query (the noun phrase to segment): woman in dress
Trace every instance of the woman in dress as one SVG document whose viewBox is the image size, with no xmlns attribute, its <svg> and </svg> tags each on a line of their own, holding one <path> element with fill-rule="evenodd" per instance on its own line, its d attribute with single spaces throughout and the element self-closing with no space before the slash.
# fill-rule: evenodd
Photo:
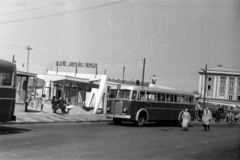
<svg viewBox="0 0 240 160">
<path fill-rule="evenodd" d="M 203 125 L 205 130 L 208 131 L 210 130 L 210 122 L 212 118 L 212 114 L 210 110 L 207 108 L 205 109 L 204 110 L 202 119 Z"/>
<path fill-rule="evenodd" d="M 191 117 L 188 111 L 188 108 L 186 108 L 183 112 L 181 117 L 182 119 L 182 126 L 183 130 L 182 128 L 183 131 L 188 131 L 188 124 L 191 120 Z"/>
</svg>

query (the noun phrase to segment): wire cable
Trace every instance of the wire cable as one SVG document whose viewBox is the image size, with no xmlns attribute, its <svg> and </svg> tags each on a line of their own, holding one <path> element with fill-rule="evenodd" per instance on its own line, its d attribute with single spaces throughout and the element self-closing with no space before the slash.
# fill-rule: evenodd
<svg viewBox="0 0 240 160">
<path fill-rule="evenodd" d="M 0 45 L 5 46 L 20 47 L 22 47 L 26 48 L 27 46 L 14 45 L 6 44 L 0 44 Z"/>
<path fill-rule="evenodd" d="M 48 18 L 53 17 L 60 16 L 64 15 L 69 14 L 80 12 L 87 11 L 91 10 L 105 7 L 114 5 L 130 1 L 128 0 L 121 0 L 123 1 L 119 1 L 103 4 L 90 7 L 88 7 L 80 9 L 70 11 L 59 13 L 48 15 L 41 16 L 37 17 L 22 19 L 18 20 L 14 20 L 10 21 L 0 22 L 0 24 L 5 24 L 19 22 L 29 21 L 39 19 Z"/>
<path fill-rule="evenodd" d="M 67 3 L 69 3 L 77 0 L 70 0 L 72 1 L 67 1 L 59 3 L 46 5 L 44 6 L 33 8 L 19 11 L 6 13 L 0 14 L 0 16 L 8 15 L 13 14 L 25 12 L 29 11 L 36 10 L 49 7 L 52 6 L 61 5 Z"/>
</svg>

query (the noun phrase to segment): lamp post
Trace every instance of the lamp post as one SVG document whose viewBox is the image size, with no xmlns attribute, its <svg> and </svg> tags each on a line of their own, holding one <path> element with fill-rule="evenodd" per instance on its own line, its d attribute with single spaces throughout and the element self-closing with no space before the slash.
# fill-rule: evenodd
<svg viewBox="0 0 240 160">
<path fill-rule="evenodd" d="M 25 49 L 28 50 L 28 54 L 27 65 L 27 73 L 29 69 L 29 56 L 30 50 L 31 50 L 33 49 L 29 46 Z"/>
<path fill-rule="evenodd" d="M 203 109 L 205 109 L 205 105 L 206 93 L 206 89 L 207 75 L 207 64 L 205 67 L 205 71 L 204 69 L 203 71 L 205 75 L 204 89 L 204 94 L 203 105 Z"/>
<path fill-rule="evenodd" d="M 123 68 L 123 79 L 122 83 L 124 84 L 125 72 L 125 65 Z"/>
</svg>

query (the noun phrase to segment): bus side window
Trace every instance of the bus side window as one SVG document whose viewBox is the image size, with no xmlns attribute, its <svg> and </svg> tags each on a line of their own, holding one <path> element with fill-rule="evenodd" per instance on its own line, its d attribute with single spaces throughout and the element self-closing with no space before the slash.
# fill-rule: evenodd
<svg viewBox="0 0 240 160">
<path fill-rule="evenodd" d="M 189 103 L 189 97 L 187 96 L 185 96 L 185 103 Z"/>
<path fill-rule="evenodd" d="M 169 94 L 166 94 L 166 98 L 167 102 L 173 102 L 173 95 Z"/>
<path fill-rule="evenodd" d="M 140 100 L 144 101 L 145 100 L 146 100 L 145 96 L 145 92 L 140 92 Z"/>
<path fill-rule="evenodd" d="M 181 95 L 177 95 L 177 102 L 179 102 L 180 104 L 182 97 L 181 99 Z"/>
<path fill-rule="evenodd" d="M 183 94 L 181 98 L 181 103 L 185 103 L 185 96 Z"/>
<path fill-rule="evenodd" d="M 174 102 L 177 102 L 177 95 L 174 95 Z"/>
<path fill-rule="evenodd" d="M 132 98 L 130 99 L 135 100 L 137 99 L 137 92 L 138 91 L 134 90 L 132 92 Z"/>
<path fill-rule="evenodd" d="M 193 97 L 191 95 L 189 98 L 189 103 L 193 103 Z"/>
<path fill-rule="evenodd" d="M 156 101 L 156 93 L 152 93 L 151 98 L 152 101 Z"/>
<path fill-rule="evenodd" d="M 147 92 L 146 97 L 147 95 L 147 100 L 151 100 L 151 93 L 149 92 Z"/>
</svg>

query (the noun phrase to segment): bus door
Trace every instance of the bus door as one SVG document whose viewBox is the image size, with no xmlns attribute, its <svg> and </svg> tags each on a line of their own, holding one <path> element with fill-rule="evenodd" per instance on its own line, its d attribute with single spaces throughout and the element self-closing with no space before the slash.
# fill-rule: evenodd
<svg viewBox="0 0 240 160">
<path fill-rule="evenodd" d="M 173 120 L 174 118 L 174 107 L 173 98 L 173 94 L 166 94 L 166 106 L 165 111 L 166 109 L 165 114 L 165 120 Z"/>
</svg>

